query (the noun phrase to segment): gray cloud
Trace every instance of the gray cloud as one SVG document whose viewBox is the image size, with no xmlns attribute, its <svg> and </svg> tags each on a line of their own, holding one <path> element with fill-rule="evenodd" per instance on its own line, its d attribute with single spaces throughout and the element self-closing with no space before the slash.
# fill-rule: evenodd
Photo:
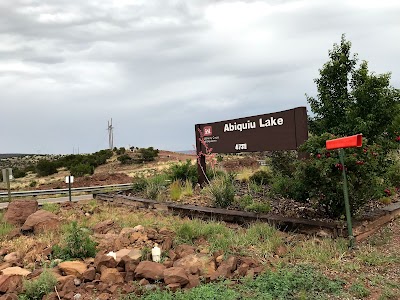
<svg viewBox="0 0 400 300">
<path fill-rule="evenodd" d="M 328 59 L 328 52 L 334 42 L 339 42 L 342 33 L 346 33 L 359 57 L 369 61 L 371 69 L 379 73 L 393 71 L 393 84 L 397 86 L 400 78 L 398 56 L 400 45 L 397 39 L 400 33 L 400 5 L 392 1 L 323 1 L 311 0 L 289 1 L 136 0 L 79 1 L 75 0 L 42 1 L 36 0 L 3 0 L 0 4 L 0 103 L 2 122 L 7 130 L 2 130 L 0 152 L 70 153 L 73 147 L 89 152 L 107 147 L 106 121 L 113 116 L 117 146 L 135 145 L 160 147 L 174 150 L 191 148 L 194 141 L 194 124 L 269 112 L 307 105 L 304 93 L 315 94 L 314 78 L 318 76 L 318 70 Z"/>
</svg>

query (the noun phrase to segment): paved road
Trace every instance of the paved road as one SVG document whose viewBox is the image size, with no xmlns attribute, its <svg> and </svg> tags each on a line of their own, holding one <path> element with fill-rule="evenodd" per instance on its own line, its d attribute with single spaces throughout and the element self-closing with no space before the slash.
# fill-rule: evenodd
<svg viewBox="0 0 400 300">
<path fill-rule="evenodd" d="M 70 201 L 68 196 L 66 197 L 58 197 L 52 198 L 38 199 L 39 206 L 40 205 L 44 203 L 61 203 Z M 93 199 L 93 195 L 91 194 L 88 195 L 72 196 L 72 201 L 75 202 L 83 200 L 88 200 Z M 4 209 L 8 206 L 8 202 L 2 202 L 4 203 L 0 203 L 0 210 L 3 209 Z"/>
</svg>

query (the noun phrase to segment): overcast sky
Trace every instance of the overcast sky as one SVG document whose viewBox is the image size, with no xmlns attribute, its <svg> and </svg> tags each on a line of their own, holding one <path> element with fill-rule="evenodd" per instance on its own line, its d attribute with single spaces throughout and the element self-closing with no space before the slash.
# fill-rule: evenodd
<svg viewBox="0 0 400 300">
<path fill-rule="evenodd" d="M 392 85 L 400 88 L 400 1 L 376 0 L 341 1 L 333 0 L 278 1 L 168 0 L 0 0 L 0 88 L 1 120 L 0 153 L 71 153 L 79 147 L 80 152 L 93 152 L 108 147 L 107 120 L 113 118 L 115 146 L 156 147 L 160 149 L 177 150 L 191 149 L 194 142 L 194 124 L 268 113 L 307 105 L 305 94 L 316 95 L 314 80 L 318 75 L 318 70 L 328 59 L 328 51 L 334 43 L 339 43 L 342 32 L 346 34 L 359 58 L 369 62 L 371 70 L 377 73 L 392 72 Z"/>
</svg>

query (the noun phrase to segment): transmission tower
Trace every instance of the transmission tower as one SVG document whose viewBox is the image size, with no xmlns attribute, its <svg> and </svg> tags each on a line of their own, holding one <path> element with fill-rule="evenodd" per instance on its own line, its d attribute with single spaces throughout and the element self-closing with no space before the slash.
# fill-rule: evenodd
<svg viewBox="0 0 400 300">
<path fill-rule="evenodd" d="M 112 150 L 113 148 L 113 131 L 114 127 L 112 125 L 112 117 L 110 121 L 108 121 L 108 129 L 107 127 L 108 133 L 109 145 L 109 149 Z"/>
</svg>

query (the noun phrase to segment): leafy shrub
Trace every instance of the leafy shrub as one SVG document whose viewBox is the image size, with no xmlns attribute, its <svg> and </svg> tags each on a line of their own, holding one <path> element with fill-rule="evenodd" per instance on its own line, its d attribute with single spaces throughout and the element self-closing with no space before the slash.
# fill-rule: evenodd
<svg viewBox="0 0 400 300">
<path fill-rule="evenodd" d="M 121 155 L 125 154 L 126 150 L 124 147 L 120 147 L 120 148 L 114 151 L 117 155 Z"/>
<path fill-rule="evenodd" d="M 27 174 L 25 170 L 21 170 L 21 169 L 16 168 L 14 169 L 13 170 L 13 177 L 16 178 L 22 178 L 26 176 Z"/>
<path fill-rule="evenodd" d="M 301 146 L 299 150 L 309 153 L 310 157 L 297 162 L 295 171 L 289 176 L 276 176 L 272 185 L 271 191 L 279 193 L 283 196 L 288 196 L 296 200 L 305 202 L 311 199 L 317 202 L 322 209 L 331 217 L 339 217 L 344 214 L 343 187 L 342 166 L 339 160 L 339 156 L 337 151 L 327 151 L 325 147 L 325 141 L 335 137 L 329 134 L 323 134 L 325 135 L 312 137 Z M 383 176 L 387 165 L 386 156 L 383 150 L 379 145 L 373 144 L 369 145 L 365 139 L 363 148 L 354 148 L 346 149 L 345 165 L 347 176 L 351 208 L 354 213 L 364 204 L 371 199 L 378 199 L 384 195 L 385 186 Z"/>
<path fill-rule="evenodd" d="M 268 154 L 269 160 L 269 164 L 271 165 L 273 173 L 276 174 L 281 174 L 285 176 L 291 176 L 295 170 L 296 168 L 297 156 L 297 152 L 295 151 L 273 151 Z"/>
<path fill-rule="evenodd" d="M 271 204 L 268 202 L 263 203 L 255 202 L 245 207 L 245 210 L 250 212 L 261 213 L 267 213 L 271 211 Z"/>
<path fill-rule="evenodd" d="M 70 168 L 71 175 L 77 177 L 81 177 L 85 175 L 92 175 L 94 172 L 94 167 L 87 163 L 83 164 L 84 163 L 80 163 L 80 164 L 72 166 Z"/>
<path fill-rule="evenodd" d="M 193 183 L 191 184 L 196 184 L 198 181 L 197 164 L 193 164 L 189 158 L 185 163 L 181 163 L 175 164 L 170 167 L 167 172 L 168 173 L 171 180 L 180 180 L 183 182 L 187 181 L 185 180 L 189 180 Z"/>
<path fill-rule="evenodd" d="M 132 164 L 134 160 L 127 154 L 124 154 L 120 156 L 116 159 L 122 164 L 125 165 Z"/>
<path fill-rule="evenodd" d="M 397 160 L 393 162 L 393 164 L 388 167 L 385 177 L 386 177 L 389 185 L 392 186 L 399 188 L 400 188 L 400 161 L 398 160 Z"/>
<path fill-rule="evenodd" d="M 38 176 L 46 176 L 54 174 L 58 172 L 57 169 L 57 165 L 55 162 L 46 160 L 39 160 L 36 166 L 36 172 Z"/>
<path fill-rule="evenodd" d="M 34 280 L 30 280 L 24 281 L 24 293 L 18 296 L 18 300 L 40 300 L 47 294 L 53 291 L 57 283 L 57 279 L 51 271 L 45 268 L 44 271 L 40 275 L 38 279 Z"/>
<path fill-rule="evenodd" d="M 254 174 L 250 176 L 250 181 L 254 182 L 260 185 L 264 185 L 269 184 L 272 178 L 272 175 L 268 172 L 264 170 L 259 170 L 254 173 Z"/>
<path fill-rule="evenodd" d="M 35 181 L 31 181 L 29 185 L 29 187 L 36 187 L 37 186 L 37 182 Z"/>
<path fill-rule="evenodd" d="M 134 163 L 138 163 L 138 164 L 146 162 L 154 161 L 157 156 L 158 158 L 159 150 L 157 149 L 152 148 L 154 147 L 150 147 L 146 148 L 141 148 L 136 151 L 136 156 L 134 159 Z"/>
<path fill-rule="evenodd" d="M 53 257 L 64 259 L 81 258 L 94 257 L 96 253 L 96 243 L 90 239 L 89 231 L 85 228 L 78 227 L 77 222 L 73 221 L 69 226 L 66 233 L 65 239 L 63 242 L 63 248 L 58 245 L 53 246 Z"/>
<path fill-rule="evenodd" d="M 245 194 L 239 198 L 235 199 L 234 204 L 235 202 L 235 207 L 236 205 L 239 209 L 243 210 L 248 206 L 252 204 L 253 204 L 254 201 L 252 196 L 247 194 Z"/>
<path fill-rule="evenodd" d="M 175 180 L 170 186 L 169 188 L 170 192 L 170 196 L 173 201 L 179 200 L 181 198 L 182 192 L 182 185 L 180 181 L 179 180 Z"/>
<path fill-rule="evenodd" d="M 214 206 L 222 208 L 227 208 L 233 203 L 235 194 L 235 187 L 233 182 L 233 178 L 229 174 L 225 174 L 225 175 L 214 178 L 209 185 L 205 187 L 204 191 L 211 199 Z"/>
<path fill-rule="evenodd" d="M 145 190 L 147 185 L 147 180 L 145 178 L 141 177 L 135 177 L 133 178 L 132 191 L 135 192 L 141 192 Z"/>
<path fill-rule="evenodd" d="M 148 179 L 147 182 L 145 193 L 147 198 L 156 200 L 163 190 L 165 190 L 169 182 L 167 175 L 163 174 L 161 174 Z"/>
<path fill-rule="evenodd" d="M 353 283 L 350 288 L 349 291 L 358 298 L 364 298 L 370 295 L 370 290 L 366 288 L 364 284 L 360 282 L 355 282 L 357 283 Z"/>
</svg>

